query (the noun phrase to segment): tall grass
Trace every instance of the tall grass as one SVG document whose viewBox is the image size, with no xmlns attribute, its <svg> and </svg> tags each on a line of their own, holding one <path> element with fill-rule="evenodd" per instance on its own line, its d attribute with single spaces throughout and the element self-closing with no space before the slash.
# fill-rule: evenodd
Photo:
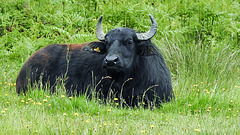
<svg viewBox="0 0 240 135">
<path fill-rule="evenodd" d="M 0 94 L 0 134 L 134 134 L 226 134 L 238 134 L 240 128 L 239 124 L 240 116 L 239 112 L 240 104 L 240 42 L 240 1 L 232 0 L 209 1 L 181 0 L 169 0 L 165 1 L 149 0 L 138 1 L 114 0 L 94 0 L 90 1 L 84 0 L 9 0 L 0 2 Z M 142 32 L 148 31 L 151 24 L 148 14 L 152 14 L 158 22 L 158 31 L 152 40 L 164 56 L 171 73 L 176 100 L 170 103 L 163 104 L 161 108 L 155 108 L 151 110 L 140 108 L 119 108 L 113 103 L 102 104 L 97 101 L 89 101 L 84 96 L 67 98 L 63 93 L 51 94 L 42 90 L 32 90 L 24 96 L 15 94 L 15 80 L 22 65 L 31 54 L 40 48 L 52 43 L 81 43 L 97 40 L 95 33 L 95 26 L 100 15 L 104 15 L 103 26 L 105 32 L 116 27 L 129 27 Z"/>
</svg>

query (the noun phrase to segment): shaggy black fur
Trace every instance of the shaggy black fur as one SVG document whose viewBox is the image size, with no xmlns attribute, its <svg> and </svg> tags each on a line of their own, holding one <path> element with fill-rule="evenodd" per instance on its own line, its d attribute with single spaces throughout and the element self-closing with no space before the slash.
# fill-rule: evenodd
<svg viewBox="0 0 240 135">
<path fill-rule="evenodd" d="M 23 66 L 18 76 L 16 83 L 16 87 L 17 93 L 26 92 L 29 85 L 33 86 L 35 82 L 42 83 L 43 86 L 49 84 L 53 92 L 58 78 L 62 78 L 68 94 L 83 94 L 87 92 L 90 95 L 92 89 L 94 88 L 99 97 L 106 99 L 110 96 L 112 97 L 116 97 L 123 100 L 128 106 L 138 106 L 139 103 L 145 102 L 146 105 L 159 105 L 163 102 L 170 101 L 174 96 L 172 88 L 170 74 L 163 57 L 159 52 L 155 45 L 149 40 L 145 41 L 139 41 L 136 37 L 136 33 L 134 30 L 126 28 L 117 28 L 110 31 L 106 36 L 106 41 L 92 42 L 83 48 L 81 47 L 72 47 L 69 45 L 50 45 L 41 49 L 32 55 Z M 117 64 L 113 66 L 106 65 L 106 57 L 113 54 L 117 54 Z"/>
</svg>

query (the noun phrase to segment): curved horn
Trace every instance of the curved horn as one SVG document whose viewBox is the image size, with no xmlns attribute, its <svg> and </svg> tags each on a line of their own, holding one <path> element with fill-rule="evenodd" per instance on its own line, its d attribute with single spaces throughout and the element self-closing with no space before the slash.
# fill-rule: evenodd
<svg viewBox="0 0 240 135">
<path fill-rule="evenodd" d="M 157 23 L 154 17 L 150 14 L 149 13 L 150 20 L 151 18 L 152 25 L 149 31 L 145 33 L 136 33 L 139 40 L 147 40 L 152 38 L 155 34 L 157 30 Z"/>
<path fill-rule="evenodd" d="M 98 39 L 99 40 L 101 40 L 99 41 L 105 40 L 105 35 L 107 35 L 103 32 L 102 28 L 102 24 L 101 26 L 102 22 L 103 15 L 101 15 L 97 23 L 96 30 L 96 35 Z"/>
</svg>

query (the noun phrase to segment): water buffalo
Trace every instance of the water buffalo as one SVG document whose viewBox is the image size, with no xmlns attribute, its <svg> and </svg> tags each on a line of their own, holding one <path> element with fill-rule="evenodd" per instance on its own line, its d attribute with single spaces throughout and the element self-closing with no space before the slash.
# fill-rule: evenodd
<svg viewBox="0 0 240 135">
<path fill-rule="evenodd" d="M 26 62 L 23 66 L 17 78 L 16 85 L 16 89 L 17 93 L 26 92 L 30 85 L 32 88 L 36 84 L 40 84 L 44 87 L 47 86 L 54 92 L 57 80 L 62 79 L 65 88 L 68 94 L 85 94 L 89 95 L 94 91 L 98 98 L 107 99 L 110 97 L 115 98 L 122 99 L 123 103 L 129 106 L 137 106 L 142 103 L 152 106 L 155 105 L 160 105 L 160 103 L 170 101 L 174 96 L 172 88 L 170 74 L 163 57 L 160 53 L 155 45 L 150 40 L 155 34 L 157 30 L 157 23 L 153 16 L 149 14 L 152 24 L 152 25 L 149 31 L 145 33 L 138 33 L 134 30 L 129 28 L 117 28 L 110 30 L 106 35 L 103 31 L 101 25 L 103 16 L 99 18 L 96 28 L 96 35 L 99 41 L 86 44 L 81 44 L 77 45 L 69 44 L 62 45 L 58 44 L 50 45 L 43 48 L 34 53 Z"/>
</svg>

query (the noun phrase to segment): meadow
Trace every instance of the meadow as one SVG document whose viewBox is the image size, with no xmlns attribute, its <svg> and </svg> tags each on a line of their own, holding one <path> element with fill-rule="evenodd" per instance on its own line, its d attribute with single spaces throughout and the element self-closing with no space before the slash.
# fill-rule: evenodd
<svg viewBox="0 0 240 135">
<path fill-rule="evenodd" d="M 129 1 L 123 0 L 5 0 L 0 0 L 0 112 L 0 134 L 119 134 L 159 134 L 163 135 L 174 134 L 240 134 L 240 129 L 240 6 L 240 2 L 236 0 L 144 0 L 135 0 Z M 87 100 L 84 96 L 76 97 L 67 97 L 59 85 L 57 93 L 51 94 L 40 89 L 32 89 L 24 95 L 17 95 L 15 88 L 17 75 L 27 58 L 38 49 L 53 43 L 82 43 L 96 40 L 95 29 L 98 18 L 103 15 L 103 28 L 105 32 L 117 27 L 128 27 L 138 31 L 145 32 L 150 28 L 151 24 L 148 14 L 152 14 L 158 22 L 158 31 L 152 39 L 162 53 L 171 72 L 172 82 L 176 98 L 171 103 L 165 103 L 159 108 L 147 109 L 141 108 L 121 108 L 113 101 L 103 104 L 98 100 Z"/>
</svg>

